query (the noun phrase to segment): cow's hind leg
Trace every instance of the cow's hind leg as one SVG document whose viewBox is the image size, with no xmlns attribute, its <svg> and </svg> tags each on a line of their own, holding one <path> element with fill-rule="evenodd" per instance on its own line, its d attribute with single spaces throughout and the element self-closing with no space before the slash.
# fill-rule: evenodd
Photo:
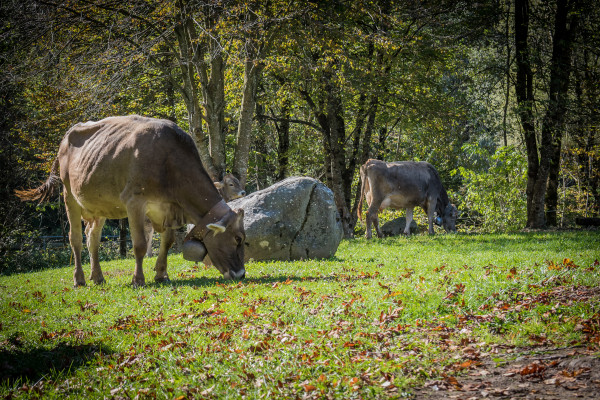
<svg viewBox="0 0 600 400">
<path fill-rule="evenodd" d="M 405 217 L 406 223 L 404 231 L 404 234 L 408 236 L 409 234 L 410 236 L 410 224 L 411 224 L 413 220 L 413 216 L 414 208 L 407 208 L 406 211 L 406 219 Z"/>
<path fill-rule="evenodd" d="M 156 274 L 154 280 L 157 282 L 169 282 L 169 278 L 167 272 L 167 256 L 169 248 L 170 248 L 175 240 L 175 230 L 168 228 L 161 234 L 160 248 L 155 267 Z"/>
<path fill-rule="evenodd" d="M 68 217 L 70 227 L 69 234 L 69 240 L 73 254 L 75 266 L 73 278 L 74 278 L 74 286 L 85 286 L 85 278 L 81 263 L 82 239 L 83 241 L 81 217 L 81 207 L 74 198 L 70 194 L 66 188 L 64 194 L 67 217 Z"/>
<path fill-rule="evenodd" d="M 101 284 L 105 282 L 99 262 L 99 250 L 102 228 L 105 222 L 105 218 L 94 218 L 86 221 L 86 233 L 87 245 L 90 256 L 91 271 L 90 280 L 97 284 Z"/>
<path fill-rule="evenodd" d="M 135 268 L 132 280 L 132 286 L 145 286 L 145 279 L 143 269 L 143 259 L 147 250 L 147 246 L 146 237 L 144 233 L 144 225 L 145 221 L 144 208 L 145 208 L 143 202 L 133 200 L 127 203 L 127 208 L 130 231 L 133 247 L 133 251 L 135 259 Z"/>
<path fill-rule="evenodd" d="M 366 224 L 367 225 L 366 232 L 366 238 L 369 239 L 372 237 L 371 223 L 374 226 L 378 237 L 382 239 L 383 235 L 379 228 L 378 215 L 379 209 L 381 202 L 373 200 L 369 206 L 367 211 Z"/>
</svg>

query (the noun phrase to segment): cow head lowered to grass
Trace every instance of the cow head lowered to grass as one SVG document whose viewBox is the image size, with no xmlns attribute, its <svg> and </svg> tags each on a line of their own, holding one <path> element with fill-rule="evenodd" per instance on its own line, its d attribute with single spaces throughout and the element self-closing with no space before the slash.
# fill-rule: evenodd
<svg viewBox="0 0 600 400">
<path fill-rule="evenodd" d="M 145 285 L 142 263 L 147 247 L 144 223 L 149 219 L 155 231 L 161 233 L 161 244 L 155 267 L 155 281 L 168 281 L 167 266 L 167 251 L 175 240 L 174 229 L 189 223 L 196 224 L 197 240 L 225 278 L 241 278 L 245 276 L 243 210 L 232 210 L 223 200 L 203 167 L 194 142 L 191 137 L 171 121 L 134 116 L 108 117 L 98 122 L 79 123 L 72 127 L 62 140 L 49 177 L 45 183 L 36 189 L 17 191 L 17 195 L 24 200 L 47 201 L 61 181 L 64 186 L 65 203 L 70 226 L 69 237 L 75 260 L 74 282 L 75 286 L 86 285 L 81 262 L 82 237 L 81 220 L 85 222 L 91 269 L 90 279 L 98 284 L 105 281 L 97 258 L 101 231 L 106 219 L 128 218 L 135 257 L 135 269 L 132 281 L 133 285 Z"/>
</svg>

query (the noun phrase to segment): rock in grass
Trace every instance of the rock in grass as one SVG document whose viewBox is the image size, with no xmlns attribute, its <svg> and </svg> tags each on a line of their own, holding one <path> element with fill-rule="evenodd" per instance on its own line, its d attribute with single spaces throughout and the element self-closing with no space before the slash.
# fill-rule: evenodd
<svg viewBox="0 0 600 400">
<path fill-rule="evenodd" d="M 244 209 L 244 224 L 246 235 L 245 260 L 291 260 L 328 258 L 335 254 L 343 235 L 341 222 L 336 208 L 332 191 L 319 181 L 309 177 L 291 177 L 262 190 L 228 203 L 231 207 Z"/>
<path fill-rule="evenodd" d="M 381 230 L 384 236 L 397 236 L 404 233 L 405 226 L 406 226 L 406 217 L 398 217 L 384 224 L 381 228 Z M 412 219 L 410 226 L 410 233 L 414 234 L 418 233 L 418 227 L 415 221 Z"/>
</svg>

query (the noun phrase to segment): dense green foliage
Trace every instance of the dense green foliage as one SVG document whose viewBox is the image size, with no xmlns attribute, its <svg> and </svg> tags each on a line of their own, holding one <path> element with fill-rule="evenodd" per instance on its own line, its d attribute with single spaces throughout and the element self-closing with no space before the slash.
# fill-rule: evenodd
<svg viewBox="0 0 600 400">
<path fill-rule="evenodd" d="M 599 286 L 598 263 L 599 232 L 540 233 L 418 236 L 403 238 L 343 241 L 334 259 L 315 261 L 249 263 L 247 279 L 239 282 L 224 281 L 214 268 L 199 268 L 175 255 L 169 258 L 172 282 L 166 285 L 150 284 L 142 289 L 131 287 L 132 259 L 102 263 L 107 284 L 72 289 L 71 267 L 0 277 L 0 396 L 14 398 L 104 398 L 112 396 L 130 398 L 177 398 L 181 396 L 209 398 L 292 398 L 296 397 L 381 398 L 403 397 L 426 380 L 466 374 L 485 353 L 502 360 L 504 351 L 518 351 L 520 346 L 587 346 L 598 351 L 597 319 L 600 308 L 597 295 L 583 296 L 574 293 L 593 292 Z"/>
<path fill-rule="evenodd" d="M 472 160 L 470 167 L 460 166 L 458 172 L 464 180 L 465 191 L 461 194 L 466 208 L 475 212 L 474 221 L 480 221 L 481 227 L 487 231 L 511 231 L 521 229 L 526 212 L 526 195 L 524 190 L 526 179 L 526 164 L 523 157 L 514 146 L 500 147 L 491 156 L 484 148 L 474 145 L 466 145 L 462 148 L 466 156 Z"/>
<path fill-rule="evenodd" d="M 549 165 L 549 193 L 558 197 L 546 210 L 559 227 L 573 227 L 576 217 L 600 214 L 600 87 L 599 36 L 600 5 L 596 0 L 529 2 L 528 57 L 524 65 L 517 55 L 515 6 L 524 1 L 497 2 L 434 1 L 330 2 L 148 1 L 132 0 L 117 2 L 104 0 L 59 2 L 37 1 L 0 3 L 1 28 L 0 33 L 0 173 L 4 176 L 0 190 L 0 268 L 28 246 L 39 246 L 38 235 L 66 235 L 66 220 L 56 210 L 62 206 L 58 200 L 48 209 L 17 202 L 13 190 L 33 186 L 43 180 L 56 153 L 61 136 L 76 122 L 133 113 L 174 120 L 194 137 L 206 169 L 215 177 L 229 169 L 244 181 L 249 193 L 292 175 L 306 175 L 320 179 L 333 190 L 346 235 L 362 229 L 356 218 L 359 166 L 371 157 L 386 160 L 424 160 L 434 164 L 463 216 L 459 221 L 463 230 L 505 231 L 523 228 L 529 221 L 522 207 L 531 208 L 533 192 L 526 184 L 536 173 L 535 168 L 558 141 L 558 164 Z M 553 40 L 557 33 L 556 15 L 567 4 L 570 24 L 568 77 L 559 74 Z M 519 67 L 529 68 L 530 97 L 519 106 L 517 92 Z M 556 81 L 562 79 L 561 116 L 552 121 Z M 542 148 L 543 126 L 557 139 Z M 530 130 L 524 131 L 523 104 L 527 106 Z"/>
</svg>

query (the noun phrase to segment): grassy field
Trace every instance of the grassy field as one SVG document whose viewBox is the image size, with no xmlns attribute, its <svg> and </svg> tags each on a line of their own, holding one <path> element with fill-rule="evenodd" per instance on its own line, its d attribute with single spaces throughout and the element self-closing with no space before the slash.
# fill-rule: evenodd
<svg viewBox="0 0 600 400">
<path fill-rule="evenodd" d="M 169 258 L 171 284 L 132 288 L 133 259 L 102 263 L 107 284 L 73 289 L 71 267 L 0 277 L 0 396 L 6 398 L 170 398 L 375 398 L 406 397 L 427 380 L 462 376 L 484 356 L 500 354 L 510 348 L 585 346 L 590 349 L 600 350 L 600 301 L 596 290 L 600 282 L 600 231 L 577 232 L 541 232 L 487 235 L 443 235 L 343 241 L 335 257 L 331 260 L 247 264 L 247 278 L 240 282 L 223 281 L 215 268 L 196 267 L 175 254 Z M 147 281 L 153 281 L 152 259 L 145 262 Z"/>
</svg>

